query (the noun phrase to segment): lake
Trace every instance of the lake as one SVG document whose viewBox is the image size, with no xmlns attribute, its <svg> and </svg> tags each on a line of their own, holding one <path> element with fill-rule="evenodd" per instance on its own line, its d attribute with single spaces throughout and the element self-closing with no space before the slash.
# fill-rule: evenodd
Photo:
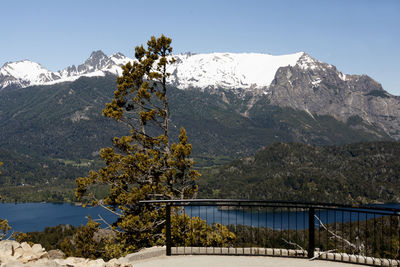
<svg viewBox="0 0 400 267">
<path fill-rule="evenodd" d="M 308 211 L 292 208 L 288 211 L 287 209 L 278 209 L 274 210 L 269 208 L 267 212 L 255 208 L 244 210 L 233 209 L 229 210 L 223 209 L 219 209 L 213 206 L 195 206 L 191 207 L 185 207 L 185 213 L 191 217 L 195 217 L 197 216 L 207 221 L 209 224 L 214 223 L 221 223 L 224 225 L 234 224 L 235 225 L 244 225 L 256 227 L 268 227 L 276 230 L 287 229 L 308 229 Z M 316 210 L 315 214 L 324 224 L 336 222 L 346 223 L 350 221 L 352 222 L 360 220 L 360 221 L 380 217 L 380 215 L 363 212 L 362 211 L 358 212 L 327 210 Z M 396 208 L 400 208 L 400 203 L 389 203 L 391 204 L 371 205 L 377 207 Z M 319 222 L 315 219 L 316 227 L 319 227 Z"/>
<path fill-rule="evenodd" d="M 29 232 L 34 231 L 43 231 L 45 227 L 56 226 L 60 224 L 70 224 L 74 226 L 86 225 L 87 221 L 88 214 L 94 219 L 98 218 L 99 213 L 107 222 L 112 222 L 116 220 L 116 216 L 100 207 L 89 207 L 85 208 L 67 203 L 55 204 L 57 203 L 0 203 L 0 218 L 6 218 L 13 231 Z M 208 223 L 218 222 L 224 224 L 240 224 L 264 227 L 266 226 L 277 230 L 282 229 L 300 229 L 308 227 L 308 211 L 288 211 L 265 212 L 254 210 L 250 211 L 236 210 L 221 210 L 216 207 L 185 207 L 185 213 L 192 217 L 197 216 L 203 219 L 206 219 Z M 347 212 L 336 212 L 331 211 L 318 213 L 316 210 L 316 215 L 325 223 L 353 221 L 373 218 L 373 215 L 360 214 Z M 400 208 L 400 204 L 386 204 L 381 206 L 395 208 Z"/>
<path fill-rule="evenodd" d="M 12 228 L 12 231 L 30 232 L 33 231 L 43 231 L 45 227 L 54 226 L 61 224 L 69 224 L 76 226 L 85 225 L 87 222 L 87 216 L 90 215 L 94 219 L 98 218 L 99 213 L 106 221 L 111 222 L 115 221 L 116 216 L 113 214 L 100 207 L 89 207 L 85 208 L 68 203 L 19 203 L 15 204 L 11 203 L 0 203 L 0 219 L 7 219 L 9 224 Z"/>
</svg>

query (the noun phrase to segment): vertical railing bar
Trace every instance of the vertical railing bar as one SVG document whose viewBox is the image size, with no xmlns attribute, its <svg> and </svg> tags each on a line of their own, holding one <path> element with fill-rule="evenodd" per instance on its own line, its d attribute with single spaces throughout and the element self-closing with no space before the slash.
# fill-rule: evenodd
<svg viewBox="0 0 400 267">
<path fill-rule="evenodd" d="M 357 228 L 358 226 L 357 232 L 357 236 L 359 244 L 361 244 L 361 240 L 362 241 L 360 237 L 360 211 L 358 211 L 357 214 Z M 357 257 L 357 263 L 359 263 L 359 257 Z M 361 251 L 358 252 L 360 256 L 361 252 Z"/>
<path fill-rule="evenodd" d="M 380 244 L 379 253 L 381 261 L 381 265 L 382 264 L 382 260 L 383 254 L 381 249 L 382 247 L 383 242 L 384 242 L 383 238 L 384 232 L 384 216 L 385 218 L 384 214 L 382 217 L 381 215 L 381 233 Z"/>
<path fill-rule="evenodd" d="M 303 239 L 303 243 L 305 247 L 306 241 L 306 233 L 305 235 L 306 231 L 306 209 L 304 208 L 302 208 L 303 216 L 303 232 L 304 230 Z"/>
<path fill-rule="evenodd" d="M 336 236 L 337 234 L 337 215 L 336 217 L 337 210 L 334 210 L 334 232 Z M 334 238 L 334 249 L 337 249 L 337 238 Z M 336 260 L 336 253 L 334 253 L 334 260 Z"/>
<path fill-rule="evenodd" d="M 185 216 L 186 214 L 185 207 L 181 207 L 181 210 L 183 210 L 183 214 L 184 218 L 186 218 Z M 186 255 L 186 246 L 187 245 L 183 244 L 183 251 L 184 253 L 182 254 Z M 178 246 L 176 246 L 176 254 L 178 254 Z M 185 224 L 185 229 L 186 227 L 186 222 Z M 190 217 L 189 220 L 191 219 Z"/>
<path fill-rule="evenodd" d="M 205 207 L 205 217 L 206 225 L 208 225 L 208 210 L 209 206 L 205 206 L 204 209 Z M 208 235 L 206 235 L 206 239 L 205 250 L 205 254 L 208 254 L 208 237 L 209 239 Z"/>
<path fill-rule="evenodd" d="M 369 213 L 365 212 L 365 231 L 364 235 L 365 239 L 365 252 L 367 252 L 368 248 L 368 237 L 370 237 L 366 234 L 368 234 L 367 230 L 368 232 L 368 214 Z M 366 253 L 365 253 L 366 255 L 368 254 Z"/>
<path fill-rule="evenodd" d="M 199 231 L 198 236 L 198 243 L 200 247 L 201 241 L 201 234 L 199 230 L 198 233 Z M 201 216 L 201 208 L 200 210 L 201 206 L 198 206 L 198 217 L 201 218 L 200 214 Z"/>
<path fill-rule="evenodd" d="M 242 227 L 244 231 L 245 223 L 245 212 L 244 207 L 246 207 L 245 205 L 242 209 L 242 220 L 243 225 Z M 244 250 L 245 246 L 245 239 L 242 244 L 243 249 L 242 250 L 242 254 L 245 254 Z"/>
<path fill-rule="evenodd" d="M 268 233 L 268 207 L 266 207 L 265 218 L 265 234 L 267 237 Z M 265 249 L 268 246 L 267 241 L 269 239 L 265 238 L 265 242 L 263 246 Z"/>
<path fill-rule="evenodd" d="M 258 223 L 257 232 L 258 230 L 257 235 L 257 240 L 258 238 L 257 242 L 257 246 L 260 247 L 260 207 L 258 207 L 258 212 L 257 225 Z"/>
<path fill-rule="evenodd" d="M 272 231 L 273 229 L 272 233 L 273 247 L 274 247 L 276 242 L 275 241 L 275 207 L 273 207 L 272 211 L 273 215 L 272 213 L 273 219 L 273 226 Z M 275 249 L 273 249 L 273 255 L 275 255 Z"/>
<path fill-rule="evenodd" d="M 295 241 L 299 240 L 298 235 L 298 209 L 296 205 L 295 212 L 295 230 L 296 232 Z"/>
<path fill-rule="evenodd" d="M 397 225 L 398 241 L 399 246 L 400 244 L 400 218 L 399 214 L 396 215 L 397 219 Z M 397 260 L 396 258 L 397 262 L 399 262 L 399 256 Z"/>
<path fill-rule="evenodd" d="M 191 254 L 193 254 L 193 249 L 194 243 L 193 245 L 194 239 L 193 223 L 192 217 L 193 219 L 193 207 L 191 204 L 190 209 L 190 216 L 191 220 L 190 221 L 191 227 L 190 231 L 191 229 Z"/>
<path fill-rule="evenodd" d="M 342 218 L 341 229 L 342 229 L 341 233 L 344 237 L 344 212 L 342 209 L 342 215 L 341 220 Z M 344 241 L 342 238 L 341 243 L 342 251 L 341 255 L 341 259 L 343 262 L 344 246 Z"/>
<path fill-rule="evenodd" d="M 284 208 L 280 207 L 280 240 L 282 240 L 283 232 L 282 233 L 283 223 L 283 209 Z M 282 248 L 280 248 L 280 256 L 282 256 Z"/>
<path fill-rule="evenodd" d="M 220 219 L 221 226 L 223 223 L 223 219 L 222 218 L 223 214 L 221 209 L 220 213 L 221 217 L 220 215 L 221 221 Z M 221 242 L 220 254 L 222 254 L 222 249 L 223 247 Z"/>
<path fill-rule="evenodd" d="M 230 210 L 231 206 L 227 206 L 228 210 L 228 216 L 227 225 L 229 228 L 230 224 Z M 230 254 L 230 246 L 228 246 L 228 254 Z"/>
<path fill-rule="evenodd" d="M 328 234 L 326 234 L 326 246 L 325 250 L 328 251 L 329 249 L 329 245 Z M 324 210 L 326 211 L 326 225 L 330 224 L 329 223 L 329 216 L 328 209 Z"/>
<path fill-rule="evenodd" d="M 392 230 L 392 221 L 393 215 L 389 215 L 389 236 L 391 240 L 393 235 Z M 392 242 L 393 241 L 389 240 L 389 250 L 391 255 L 392 253 L 395 254 L 392 251 L 393 247 L 392 249 Z"/>
<path fill-rule="evenodd" d="M 310 207 L 308 212 L 309 226 L 309 231 L 308 258 L 312 258 L 314 257 L 315 243 L 315 231 L 314 233 L 315 227 L 315 211 L 314 207 Z"/>
<path fill-rule="evenodd" d="M 318 209 L 318 215 L 320 222 L 319 220 L 318 223 L 318 248 L 322 249 L 321 248 L 321 225 L 320 220 L 321 222 L 322 221 L 321 214 L 321 209 Z"/>
<path fill-rule="evenodd" d="M 171 205 L 168 203 L 167 202 L 166 209 L 166 254 L 167 256 L 171 256 Z"/>
<path fill-rule="evenodd" d="M 238 223 L 237 219 L 238 207 L 236 207 L 235 212 L 235 229 L 237 236 L 238 234 Z M 235 247 L 235 254 L 237 254 L 237 244 Z"/>
<path fill-rule="evenodd" d="M 374 214 L 374 221 L 373 219 L 374 227 L 373 225 L 374 229 L 374 248 L 373 252 L 376 253 L 376 249 L 377 251 L 376 246 L 376 213 L 372 213 Z"/>
<path fill-rule="evenodd" d="M 352 211 L 349 212 L 350 216 L 350 222 L 349 229 L 350 227 L 349 234 L 349 240 L 352 244 Z"/>
<path fill-rule="evenodd" d="M 288 237 L 288 241 L 290 241 L 290 207 L 288 207 L 287 210 L 288 224 L 287 229 Z"/>
<path fill-rule="evenodd" d="M 213 219 L 213 224 L 215 224 L 215 209 L 219 207 L 218 206 L 214 206 L 216 207 L 213 209 L 212 219 L 213 217 L 212 221 Z M 213 254 L 215 254 L 215 248 L 213 245 Z"/>
<path fill-rule="evenodd" d="M 251 238 L 250 249 L 250 254 L 252 254 L 253 248 L 253 213 L 252 206 L 250 206 L 250 234 Z"/>
</svg>

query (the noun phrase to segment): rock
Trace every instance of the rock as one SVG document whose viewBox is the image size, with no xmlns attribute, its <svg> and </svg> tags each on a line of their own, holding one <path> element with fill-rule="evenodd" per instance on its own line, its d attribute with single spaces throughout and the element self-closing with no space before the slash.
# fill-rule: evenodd
<svg viewBox="0 0 400 267">
<path fill-rule="evenodd" d="M 92 260 L 83 258 L 71 257 L 64 259 L 65 255 L 61 250 L 52 250 L 48 252 L 39 244 L 35 244 L 31 247 L 27 242 L 21 243 L 21 244 L 15 241 L 7 241 L 0 241 L 0 267 L 77 267 L 131 267 L 133 266 L 125 256 L 118 259 L 113 259 L 106 263 L 103 259 Z"/>
<path fill-rule="evenodd" d="M 44 250 L 40 244 L 34 244 L 32 247 L 32 251 L 35 253 L 42 253 Z"/>
<path fill-rule="evenodd" d="M 26 251 L 31 250 L 31 246 L 26 242 L 21 243 L 20 245 L 24 251 Z"/>
<path fill-rule="evenodd" d="M 10 240 L 2 240 L 4 241 L 0 241 L 0 254 L 3 255 L 12 255 L 14 249 L 20 246 L 20 244 L 18 242 Z"/>
<path fill-rule="evenodd" d="M 64 259 L 65 257 L 65 253 L 62 251 L 58 249 L 54 250 L 51 250 L 47 252 L 50 259 Z"/>
<path fill-rule="evenodd" d="M 58 264 L 62 265 L 63 266 L 87 266 L 86 264 L 90 261 L 89 259 L 73 257 L 69 257 L 65 259 L 55 259 L 54 261 Z"/>
<path fill-rule="evenodd" d="M 22 267 L 26 266 L 22 263 L 18 261 L 5 261 L 7 262 L 2 262 L 0 266 L 3 267 Z"/>
<path fill-rule="evenodd" d="M 105 266 L 108 267 L 133 267 L 133 265 L 131 263 L 127 262 L 128 261 L 124 258 L 119 258 L 121 259 L 111 259 L 111 260 L 107 262 Z"/>
<path fill-rule="evenodd" d="M 28 263 L 28 266 L 31 267 L 60 267 L 63 266 L 59 264 L 53 260 L 47 259 L 40 259 L 36 261 Z"/>
<path fill-rule="evenodd" d="M 106 267 L 119 267 L 121 266 L 120 262 L 116 259 L 112 259 L 106 263 Z"/>
<path fill-rule="evenodd" d="M 24 255 L 24 249 L 23 251 L 22 247 L 18 246 L 20 247 L 18 247 L 15 249 L 14 250 L 14 254 L 12 256 L 17 259 L 21 257 L 22 257 L 23 253 Z"/>
<path fill-rule="evenodd" d="M 93 260 L 89 261 L 87 265 L 85 266 L 92 267 L 105 267 L 106 265 L 103 259 L 96 259 L 98 260 Z"/>
</svg>

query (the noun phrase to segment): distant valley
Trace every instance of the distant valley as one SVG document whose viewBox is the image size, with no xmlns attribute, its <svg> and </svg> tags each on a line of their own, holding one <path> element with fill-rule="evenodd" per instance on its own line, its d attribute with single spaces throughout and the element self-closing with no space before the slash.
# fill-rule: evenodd
<svg viewBox="0 0 400 267">
<path fill-rule="evenodd" d="M 175 137 L 180 125 L 187 129 L 197 167 L 205 170 L 212 166 L 220 166 L 235 159 L 250 157 L 266 146 L 280 142 L 299 143 L 326 146 L 375 141 L 397 141 L 400 137 L 400 97 L 388 94 L 379 83 L 366 76 L 342 74 L 333 66 L 316 60 L 304 53 L 276 57 L 268 55 L 258 57 L 261 62 L 255 62 L 257 55 L 226 54 L 187 54 L 179 56 L 175 67 L 171 69 L 169 96 L 171 111 L 171 129 Z M 125 135 L 126 131 L 114 122 L 101 116 L 101 112 L 106 102 L 110 101 L 116 86 L 115 81 L 120 65 L 130 59 L 118 53 L 119 61 L 97 51 L 82 65 L 59 72 L 60 76 L 39 74 L 43 79 L 35 77 L 30 81 L 23 78 L 28 76 L 20 73 L 12 77 L 9 67 L 19 68 L 10 63 L 0 69 L 0 118 L 2 124 L 0 135 L 0 161 L 4 161 L 3 174 L 0 180 L 3 189 L 10 193 L 14 187 L 28 188 L 56 193 L 39 200 L 51 201 L 53 197 L 62 201 L 73 197 L 69 191 L 56 191 L 53 186 L 64 182 L 72 187 L 74 178 L 86 174 L 89 169 L 101 166 L 98 157 L 99 148 L 111 145 L 111 137 Z M 218 80 L 210 80 L 211 73 L 218 73 Z M 251 69 L 242 70 L 238 67 L 246 65 Z M 8 200 L 15 200 L 9 193 Z"/>
</svg>

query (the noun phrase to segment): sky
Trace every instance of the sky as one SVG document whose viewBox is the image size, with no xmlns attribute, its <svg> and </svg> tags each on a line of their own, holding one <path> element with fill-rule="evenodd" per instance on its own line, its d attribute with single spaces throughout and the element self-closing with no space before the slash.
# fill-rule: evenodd
<svg viewBox="0 0 400 267">
<path fill-rule="evenodd" d="M 36 0 L 0 0 L 0 66 L 7 62 L 28 59 L 39 63 L 53 72 L 74 64 L 82 64 L 94 50 L 101 50 L 108 55 L 119 52 L 133 58 L 134 46 L 146 43 L 150 36 L 165 35 L 173 39 L 174 53 L 251 52 L 278 55 L 294 53 L 303 51 L 320 61 L 334 65 L 344 74 L 366 74 L 381 83 L 384 89 L 395 95 L 400 95 L 400 0 L 394 0 L 241 0 L 153 0 L 149 1 L 121 0 L 108 1 L 98 0 Z"/>
</svg>

